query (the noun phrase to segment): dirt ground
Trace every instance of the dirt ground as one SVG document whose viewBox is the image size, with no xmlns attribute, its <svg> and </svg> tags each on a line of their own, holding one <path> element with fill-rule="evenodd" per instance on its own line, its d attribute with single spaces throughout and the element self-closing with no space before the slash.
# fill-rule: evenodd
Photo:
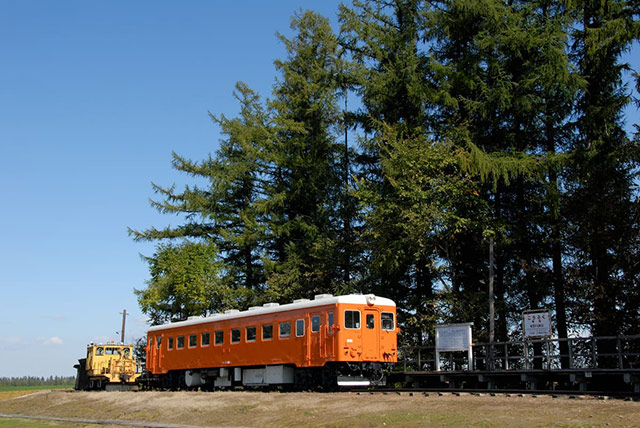
<svg viewBox="0 0 640 428">
<path fill-rule="evenodd" d="M 326 393 L 230 392 L 91 392 L 51 391 L 0 401 L 0 414 L 14 414 L 111 420 L 144 421 L 214 427 L 473 427 L 640 427 L 640 402 L 593 398 L 571 399 L 567 397 L 553 398 L 549 396 L 492 396 L 420 394 L 410 394 Z"/>
</svg>

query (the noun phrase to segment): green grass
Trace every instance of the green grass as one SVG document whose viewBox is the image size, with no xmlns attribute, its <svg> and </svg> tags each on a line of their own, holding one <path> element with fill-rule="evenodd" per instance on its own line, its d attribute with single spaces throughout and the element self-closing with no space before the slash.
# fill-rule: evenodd
<svg viewBox="0 0 640 428">
<path fill-rule="evenodd" d="M 15 391 L 38 390 L 61 389 L 73 388 L 74 387 L 73 383 L 68 385 L 49 385 L 27 386 L 0 386 L 0 392 L 9 391 Z"/>
</svg>

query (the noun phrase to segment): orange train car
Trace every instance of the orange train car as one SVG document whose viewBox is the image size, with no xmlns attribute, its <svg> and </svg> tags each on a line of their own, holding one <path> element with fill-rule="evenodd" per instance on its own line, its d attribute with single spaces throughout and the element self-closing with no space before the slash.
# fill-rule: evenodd
<svg viewBox="0 0 640 428">
<path fill-rule="evenodd" d="M 315 296 L 313 300 L 303 299 L 282 305 L 270 303 L 244 311 L 232 310 L 206 317 L 192 317 L 187 320 L 153 327 L 148 330 L 146 372 L 140 382 L 147 387 L 212 389 L 216 387 L 271 385 L 326 386 L 362 386 L 385 384 L 385 370 L 397 361 L 396 305 L 392 300 L 372 295 L 355 295 L 335 296 L 324 294 Z"/>
</svg>

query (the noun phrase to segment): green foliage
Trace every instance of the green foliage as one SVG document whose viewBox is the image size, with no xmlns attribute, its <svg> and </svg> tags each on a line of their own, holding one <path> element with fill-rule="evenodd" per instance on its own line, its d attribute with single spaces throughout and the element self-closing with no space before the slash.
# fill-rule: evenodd
<svg viewBox="0 0 640 428">
<path fill-rule="evenodd" d="M 32 388 L 56 386 L 73 386 L 75 383 L 75 376 L 50 376 L 46 377 L 26 376 L 22 377 L 0 377 L 0 387 L 4 390 L 9 390 L 12 388 Z"/>
<path fill-rule="evenodd" d="M 341 198 L 343 167 L 340 157 L 341 148 L 337 142 L 335 132 L 338 128 L 340 119 L 337 106 L 338 92 L 336 75 L 339 64 L 337 41 L 327 19 L 311 12 L 295 15 L 290 26 L 297 32 L 291 40 L 281 37 L 287 50 L 287 61 L 276 61 L 276 66 L 283 76 L 274 87 L 274 98 L 270 103 L 274 118 L 274 141 L 270 148 L 273 170 L 263 208 L 268 213 L 265 223 L 269 232 L 266 239 L 270 241 L 265 262 L 267 281 L 266 297 L 280 301 L 333 290 L 339 273 L 336 268 L 338 264 L 335 242 L 337 238 L 339 217 L 337 201 Z"/>
<path fill-rule="evenodd" d="M 640 36 L 638 1 L 516 2 L 461 0 L 443 1 L 401 0 L 396 2 L 355 0 L 339 9 L 340 33 L 335 35 L 327 19 L 311 12 L 298 12 L 291 21 L 292 37 L 279 36 L 285 48 L 285 58 L 274 62 L 279 75 L 270 98 L 263 102 L 246 84 L 238 83 L 235 94 L 241 108 L 238 117 L 211 116 L 223 134 L 218 152 L 198 163 L 174 154 L 172 167 L 199 180 L 200 185 L 182 188 L 153 186 L 160 198 L 151 204 L 162 213 L 178 214 L 184 222 L 176 227 L 130 231 L 135 239 L 159 242 L 155 254 L 147 259 L 151 276 L 147 289 L 136 291 L 143 309 L 155 323 L 268 301 L 284 302 L 322 292 L 373 292 L 396 300 L 405 343 L 423 343 L 436 323 L 474 321 L 476 338 L 487 339 L 488 236 L 495 242 L 496 339 L 506 340 L 522 309 L 554 307 L 558 334 L 564 338 L 572 328 L 608 334 L 637 332 L 640 271 L 635 260 L 640 244 L 637 180 L 640 137 L 631 138 L 624 130 L 622 111 L 632 100 L 623 80 L 620 57 Z"/>
<path fill-rule="evenodd" d="M 573 50 L 579 70 L 586 80 L 585 88 L 578 101 L 578 116 L 577 127 L 579 134 L 573 142 L 575 157 L 567 176 L 568 195 L 567 216 L 570 225 L 568 243 L 572 258 L 570 265 L 573 296 L 576 300 L 575 318 L 577 322 L 591 326 L 596 334 L 608 335 L 623 331 L 637 331 L 638 307 L 637 291 L 638 269 L 628 262 L 628 255 L 637 254 L 639 214 L 633 175 L 638 166 L 638 145 L 626 136 L 622 120 L 622 110 L 631 101 L 621 77 L 626 64 L 620 63 L 620 55 L 640 38 L 640 25 L 637 2 L 619 1 L 602 2 L 581 1 L 576 4 L 577 19 L 583 24 L 575 29 Z"/>
<path fill-rule="evenodd" d="M 217 249 L 209 244 L 186 242 L 179 245 L 165 244 L 159 245 L 155 255 L 145 258 L 148 263 L 151 277 L 147 284 L 147 289 L 135 290 L 142 311 L 150 316 L 153 324 L 158 324 L 173 320 L 185 319 L 189 316 L 200 315 L 207 315 L 233 305 L 241 298 L 243 292 L 233 293 L 231 288 L 225 287 L 219 277 L 220 264 L 217 260 Z"/>
</svg>

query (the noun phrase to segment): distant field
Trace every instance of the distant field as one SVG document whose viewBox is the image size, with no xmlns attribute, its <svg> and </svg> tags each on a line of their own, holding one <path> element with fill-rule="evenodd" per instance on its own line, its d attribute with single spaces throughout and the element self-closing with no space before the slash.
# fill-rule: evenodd
<svg viewBox="0 0 640 428">
<path fill-rule="evenodd" d="M 38 390 L 61 389 L 72 388 L 74 387 L 73 383 L 68 385 L 51 385 L 29 386 L 0 386 L 0 392 L 13 391 L 29 391 Z"/>
</svg>

